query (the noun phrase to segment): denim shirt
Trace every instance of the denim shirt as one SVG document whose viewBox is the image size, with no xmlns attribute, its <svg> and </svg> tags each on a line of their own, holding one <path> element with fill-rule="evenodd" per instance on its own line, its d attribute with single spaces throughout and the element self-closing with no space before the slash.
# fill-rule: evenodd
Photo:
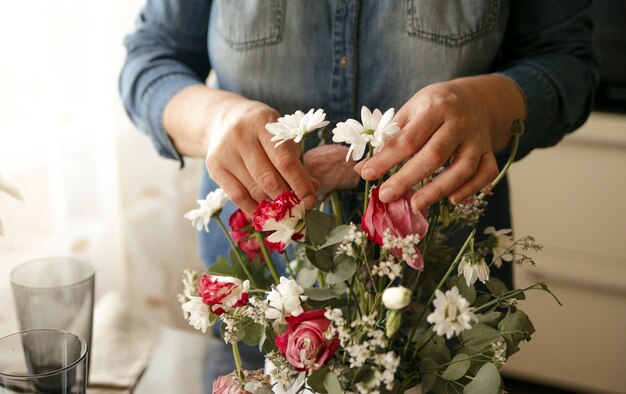
<svg viewBox="0 0 626 394">
<path fill-rule="evenodd" d="M 120 78 L 120 89 L 128 113 L 137 126 L 150 135 L 159 153 L 166 157 L 183 161 L 163 129 L 162 113 L 171 97 L 187 86 L 204 83 L 211 69 L 216 73 L 216 86 L 268 104 L 284 114 L 321 107 L 333 123 L 358 116 L 361 106 L 397 110 L 420 89 L 430 84 L 459 77 L 497 72 L 511 78 L 523 92 L 527 106 L 526 131 L 521 139 L 518 160 L 536 147 L 550 147 L 585 121 L 592 107 L 593 92 L 598 80 L 597 57 L 592 44 L 590 1 L 424 0 L 149 0 L 138 18 L 136 31 L 126 37 L 127 59 Z M 501 192 L 496 190 L 487 224 L 501 228 L 511 226 L 508 211 L 508 191 L 504 182 Z M 203 251 L 204 261 L 211 262 L 222 247 Z M 202 193 L 217 186 L 205 177 Z"/>
</svg>

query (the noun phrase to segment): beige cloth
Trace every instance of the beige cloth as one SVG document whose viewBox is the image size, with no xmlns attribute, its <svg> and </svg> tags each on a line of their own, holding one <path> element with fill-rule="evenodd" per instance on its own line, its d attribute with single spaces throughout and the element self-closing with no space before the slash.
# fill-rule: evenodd
<svg viewBox="0 0 626 394">
<path fill-rule="evenodd" d="M 118 293 L 108 293 L 101 297 L 95 308 L 94 315 L 93 340 L 90 372 L 89 393 L 112 392 L 124 393 L 126 388 L 130 391 L 135 385 L 148 364 L 158 333 L 156 324 L 139 317 L 131 309 L 129 300 L 125 299 Z M 107 387 L 123 389 L 115 391 L 98 391 Z"/>
</svg>

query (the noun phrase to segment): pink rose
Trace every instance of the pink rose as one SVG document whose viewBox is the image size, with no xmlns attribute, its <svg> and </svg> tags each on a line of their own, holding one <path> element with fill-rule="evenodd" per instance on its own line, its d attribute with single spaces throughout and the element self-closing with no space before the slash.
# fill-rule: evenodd
<svg viewBox="0 0 626 394">
<path fill-rule="evenodd" d="M 247 393 L 246 391 L 241 389 L 234 376 L 232 375 L 219 376 L 214 382 L 213 380 L 212 390 L 214 394 L 243 394 Z"/>
<path fill-rule="evenodd" d="M 293 240 L 300 240 L 304 238 L 306 230 L 304 222 L 305 210 L 304 202 L 292 191 L 286 190 L 272 201 L 268 201 L 264 200 L 260 202 L 253 216 L 253 223 L 256 230 L 271 233 L 264 240 L 266 244 L 271 250 L 283 253 L 287 245 Z"/>
<path fill-rule="evenodd" d="M 229 218 L 229 224 L 231 228 L 231 235 L 240 248 L 245 252 L 251 261 L 257 257 L 261 258 L 261 252 L 259 242 L 253 235 L 252 231 L 250 231 L 251 223 L 250 219 L 247 216 L 241 209 L 237 209 Z"/>
<path fill-rule="evenodd" d="M 249 280 L 242 281 L 236 278 L 230 277 L 210 275 L 204 275 L 200 280 L 198 284 L 199 296 L 202 297 L 203 303 L 210 306 L 211 311 L 215 314 L 219 315 L 234 308 L 247 305 L 248 298 Z"/>
<path fill-rule="evenodd" d="M 242 388 L 245 384 L 238 381 L 235 372 L 228 375 L 218 377 L 213 383 L 213 394 L 248 394 L 249 392 Z M 270 377 L 259 371 L 250 371 L 244 370 L 243 373 L 245 377 L 245 383 L 255 382 L 259 386 L 264 386 L 268 389 L 271 389 Z"/>
<path fill-rule="evenodd" d="M 408 194 L 390 203 L 382 203 L 379 199 L 379 188 L 375 187 L 371 189 L 371 198 L 362 219 L 361 225 L 370 240 L 382 246 L 384 232 L 389 229 L 392 236 L 403 238 L 411 234 L 417 234 L 421 240 L 428 230 L 428 222 L 422 213 L 414 214 L 410 206 L 410 195 Z M 415 258 L 406 262 L 413 268 L 422 271 L 424 267 L 422 257 L 416 246 L 415 248 Z M 395 250 L 397 256 L 402 258 L 402 250 Z"/>
<path fill-rule="evenodd" d="M 275 342 L 279 351 L 297 371 L 313 371 L 319 369 L 333 357 L 339 345 L 338 338 L 326 339 L 326 333 L 330 327 L 331 322 L 325 317 L 323 310 L 311 310 L 294 317 L 287 317 L 288 327 L 286 331 L 276 337 Z"/>
</svg>

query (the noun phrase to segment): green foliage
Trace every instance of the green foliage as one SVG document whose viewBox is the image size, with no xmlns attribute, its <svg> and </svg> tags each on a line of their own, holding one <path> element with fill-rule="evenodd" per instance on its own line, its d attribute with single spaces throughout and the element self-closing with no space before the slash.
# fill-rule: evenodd
<svg viewBox="0 0 626 394">
<path fill-rule="evenodd" d="M 507 345 L 507 358 L 511 355 L 519 351 L 519 343 L 523 340 L 529 341 L 531 339 L 531 335 L 535 332 L 535 328 L 526 314 L 517 308 L 515 311 L 509 311 L 498 325 L 498 327 Z"/>
<path fill-rule="evenodd" d="M 492 363 L 485 363 L 479 370 L 478 372 L 471 382 L 464 387 L 463 394 L 496 394 L 499 392 L 501 384 L 501 378 L 497 367 Z"/>
<path fill-rule="evenodd" d="M 336 226 L 335 219 L 331 216 L 325 214 L 318 210 L 311 210 L 306 212 L 305 219 L 307 227 L 306 240 L 307 238 L 308 243 L 312 244 L 317 247 L 324 244 L 330 236 L 332 231 Z"/>
<path fill-rule="evenodd" d="M 304 294 L 312 300 L 321 301 L 329 300 L 341 295 L 345 292 L 347 288 L 344 283 L 340 283 L 326 288 L 304 288 Z"/>
<path fill-rule="evenodd" d="M 334 265 L 328 273 L 326 277 L 326 283 L 331 284 L 337 284 L 349 280 L 356 272 L 357 268 L 357 264 L 355 259 L 346 255 L 341 255 L 335 256 L 334 261 Z"/>
<path fill-rule="evenodd" d="M 463 345 L 463 352 L 471 356 L 479 354 L 485 350 L 491 348 L 491 344 L 500 341 L 505 341 L 499 331 L 487 325 L 478 323 L 469 330 L 465 331 L 460 335 Z"/>
<path fill-rule="evenodd" d="M 448 287 L 451 288 L 456 285 L 461 296 L 463 296 L 472 305 L 476 300 L 476 289 L 472 286 L 467 286 L 465 278 L 460 276 L 452 276 L 448 281 Z"/>
<path fill-rule="evenodd" d="M 330 371 L 328 367 L 324 367 L 312 372 L 307 379 L 307 383 L 311 389 L 318 393 L 324 394 L 328 393 L 325 384 L 326 375 Z"/>
<path fill-rule="evenodd" d="M 442 374 L 441 377 L 447 380 L 452 381 L 457 380 L 463 377 L 469 369 L 471 363 L 470 358 L 467 354 L 461 353 L 458 354 L 451 360 L 446 369 Z"/>
</svg>

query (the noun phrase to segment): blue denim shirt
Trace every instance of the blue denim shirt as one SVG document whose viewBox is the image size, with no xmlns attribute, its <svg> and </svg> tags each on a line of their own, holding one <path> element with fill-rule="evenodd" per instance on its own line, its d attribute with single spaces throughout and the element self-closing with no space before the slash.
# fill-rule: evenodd
<svg viewBox="0 0 626 394">
<path fill-rule="evenodd" d="M 186 86 L 204 83 L 210 70 L 215 70 L 217 87 L 266 103 L 284 114 L 321 107 L 333 123 L 356 117 L 361 106 L 398 109 L 416 92 L 429 84 L 459 77 L 495 72 L 506 75 L 518 84 L 525 96 L 527 107 L 526 132 L 522 137 L 518 159 L 537 147 L 550 147 L 585 121 L 592 107 L 593 92 L 598 80 L 597 57 L 592 44 L 592 25 L 589 1 L 499 0 L 469 1 L 412 0 L 394 1 L 365 0 L 149 0 L 138 18 L 136 31 L 125 38 L 128 56 L 120 78 L 120 87 L 126 109 L 137 126 L 151 136 L 159 154 L 183 161 L 163 129 L 162 113 L 170 98 Z M 508 193 L 505 182 L 501 192 L 496 191 L 486 223 L 500 227 L 510 227 Z M 227 246 L 207 248 L 209 241 L 205 239 L 203 257 L 208 263 Z M 215 185 L 205 176 L 203 194 Z M 216 227 L 210 233 L 220 233 Z"/>
</svg>

